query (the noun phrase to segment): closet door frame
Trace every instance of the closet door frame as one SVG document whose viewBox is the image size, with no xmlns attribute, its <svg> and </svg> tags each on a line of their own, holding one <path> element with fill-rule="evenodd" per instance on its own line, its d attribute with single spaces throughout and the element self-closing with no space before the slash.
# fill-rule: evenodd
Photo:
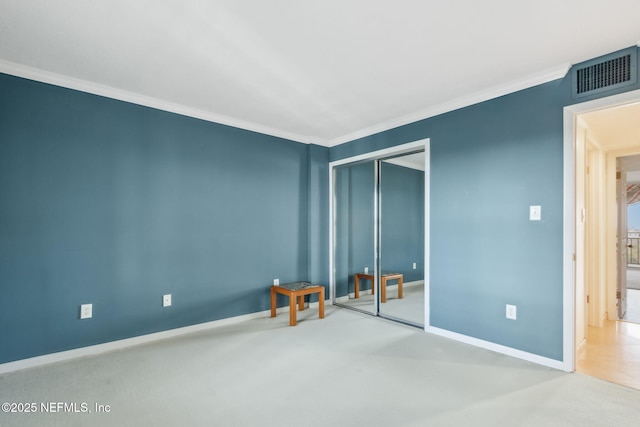
<svg viewBox="0 0 640 427">
<path fill-rule="evenodd" d="M 385 158 L 397 156 L 417 151 L 424 150 L 425 158 L 425 191 L 424 228 L 425 232 L 424 241 L 424 293 L 425 297 L 424 304 L 424 330 L 429 331 L 429 270 L 430 216 L 429 217 L 430 196 L 430 140 L 427 138 L 416 141 L 335 161 L 329 163 L 329 187 L 330 191 L 329 210 L 330 223 L 329 232 L 329 253 L 330 302 L 335 305 L 335 263 L 336 223 L 336 206 L 335 171 L 336 167 L 370 160 L 373 161 Z M 375 247 L 376 252 L 374 269 L 376 277 L 376 284 L 378 280 L 378 254 L 379 248 Z M 378 313 L 378 298 L 376 298 L 375 312 Z M 377 212 L 374 221 L 377 225 L 378 216 Z M 375 233 L 379 233 L 376 226 Z M 376 236 L 375 242 L 379 241 Z M 378 198 L 377 191 L 375 197 Z"/>
</svg>

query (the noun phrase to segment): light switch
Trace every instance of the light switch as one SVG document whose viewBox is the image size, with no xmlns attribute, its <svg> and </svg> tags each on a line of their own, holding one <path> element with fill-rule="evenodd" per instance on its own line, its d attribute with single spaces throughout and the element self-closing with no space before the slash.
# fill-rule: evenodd
<svg viewBox="0 0 640 427">
<path fill-rule="evenodd" d="M 530 220 L 541 220 L 541 206 L 530 206 Z"/>
</svg>

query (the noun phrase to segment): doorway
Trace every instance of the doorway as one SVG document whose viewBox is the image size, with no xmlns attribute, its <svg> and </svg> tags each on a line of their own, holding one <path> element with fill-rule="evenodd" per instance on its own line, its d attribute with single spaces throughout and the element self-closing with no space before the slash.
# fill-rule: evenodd
<svg viewBox="0 0 640 427">
<path fill-rule="evenodd" d="M 619 273 L 617 281 L 616 296 L 617 303 L 616 310 L 616 316 L 618 320 L 636 323 L 640 323 L 640 155 L 617 157 L 617 181 L 619 194 L 617 198 L 619 248 L 623 248 L 622 255 L 617 257 Z"/>
<path fill-rule="evenodd" d="M 415 142 L 330 163 L 331 217 L 330 253 L 331 276 L 330 291 L 333 304 L 346 308 L 424 328 L 428 325 L 428 241 L 429 140 Z"/>
<path fill-rule="evenodd" d="M 632 258 L 639 249 L 634 244 L 632 230 L 627 225 L 632 217 L 630 206 L 634 204 L 633 194 L 629 192 L 636 180 L 635 172 L 640 170 L 640 153 L 640 96 L 638 92 L 611 98 L 609 102 L 602 100 L 583 106 L 574 106 L 575 127 L 573 152 L 575 163 L 574 207 L 573 212 L 575 260 L 575 306 L 574 367 L 577 371 L 640 389 L 640 346 L 640 325 L 627 323 L 633 310 L 629 304 L 634 291 L 626 286 L 634 281 L 635 266 Z"/>
</svg>

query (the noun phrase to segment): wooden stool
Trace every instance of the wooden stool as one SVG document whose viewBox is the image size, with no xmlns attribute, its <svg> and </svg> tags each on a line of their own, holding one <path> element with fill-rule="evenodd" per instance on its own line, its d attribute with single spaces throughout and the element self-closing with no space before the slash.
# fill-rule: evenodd
<svg viewBox="0 0 640 427">
<path fill-rule="evenodd" d="M 382 303 L 386 303 L 386 286 L 388 280 L 398 280 L 398 299 L 403 299 L 403 275 L 399 273 L 383 273 L 381 277 L 381 285 L 380 298 Z M 359 283 L 360 279 L 370 280 L 372 284 L 372 294 L 375 294 L 375 288 L 374 284 L 375 276 L 367 273 L 356 273 L 354 276 L 354 288 L 355 298 L 359 298 Z"/>
<path fill-rule="evenodd" d="M 271 298 L 271 317 L 276 317 L 276 294 L 279 293 L 289 297 L 290 313 L 290 326 L 296 326 L 297 322 L 297 317 L 296 304 L 301 312 L 304 310 L 304 295 L 318 293 L 319 309 L 319 318 L 324 319 L 324 310 L 325 290 L 323 286 L 317 285 L 313 285 L 307 282 L 294 282 L 292 283 L 287 283 L 276 286 L 272 286 L 270 294 Z"/>
</svg>

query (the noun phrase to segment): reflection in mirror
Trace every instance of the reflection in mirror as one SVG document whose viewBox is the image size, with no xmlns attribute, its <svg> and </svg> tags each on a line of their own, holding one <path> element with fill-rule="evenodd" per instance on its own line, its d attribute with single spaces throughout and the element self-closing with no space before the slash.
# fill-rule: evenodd
<svg viewBox="0 0 640 427">
<path fill-rule="evenodd" d="M 423 152 L 384 160 L 380 164 L 379 182 L 380 226 L 380 297 L 379 314 L 419 325 L 424 325 L 424 235 L 425 179 L 424 170 L 425 160 Z"/>
<path fill-rule="evenodd" d="M 335 198 L 335 303 L 376 314 L 375 309 L 372 280 L 359 280 L 359 289 L 356 289 L 356 273 L 363 273 L 374 274 L 374 228 L 375 160 L 365 163 L 336 167 L 334 176 Z"/>
</svg>

